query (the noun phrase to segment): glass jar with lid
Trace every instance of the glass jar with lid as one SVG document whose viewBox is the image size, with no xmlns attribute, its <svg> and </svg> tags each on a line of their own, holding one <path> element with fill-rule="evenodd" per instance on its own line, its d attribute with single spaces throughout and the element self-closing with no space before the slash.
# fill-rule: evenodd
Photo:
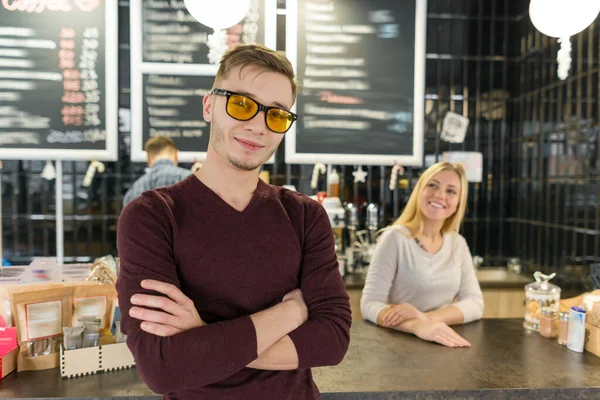
<svg viewBox="0 0 600 400">
<path fill-rule="evenodd" d="M 525 286 L 525 315 L 524 328 L 534 331 L 539 331 L 540 318 L 542 314 L 542 308 L 548 308 L 558 312 L 559 307 L 561 288 L 549 282 L 557 274 L 545 275 L 536 270 L 534 277 L 536 281 Z"/>
</svg>

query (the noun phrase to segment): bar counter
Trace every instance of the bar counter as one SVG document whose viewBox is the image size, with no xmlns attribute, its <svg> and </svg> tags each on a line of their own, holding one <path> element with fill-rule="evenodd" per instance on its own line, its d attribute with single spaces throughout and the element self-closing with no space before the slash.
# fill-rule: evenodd
<svg viewBox="0 0 600 400">
<path fill-rule="evenodd" d="M 410 335 L 377 327 L 368 322 L 356 321 L 351 328 L 351 347 L 340 366 L 314 369 L 313 374 L 324 399 L 336 400 L 349 399 L 387 400 L 414 399 L 600 399 L 600 358 L 590 353 L 575 353 L 557 344 L 555 340 L 543 338 L 536 333 L 530 333 L 522 327 L 522 319 L 487 319 L 454 328 L 472 343 L 471 348 L 453 349 L 420 340 Z M 153 394 L 139 378 L 135 369 L 61 380 L 58 369 L 45 371 L 12 373 L 0 382 L 0 398 L 12 399 L 17 398 L 42 399 L 54 398 L 73 399 L 132 399 L 157 400 L 162 397 Z"/>
</svg>

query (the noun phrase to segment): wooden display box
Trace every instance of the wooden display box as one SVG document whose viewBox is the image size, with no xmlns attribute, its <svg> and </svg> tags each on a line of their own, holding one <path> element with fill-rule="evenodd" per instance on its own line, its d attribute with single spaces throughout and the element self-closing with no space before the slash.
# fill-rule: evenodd
<svg viewBox="0 0 600 400">
<path fill-rule="evenodd" d="M 590 324 L 592 323 L 586 322 L 586 339 L 585 350 L 596 355 L 596 356 L 600 356 L 600 327 Z"/>
<path fill-rule="evenodd" d="M 0 357 L 0 364 L 2 371 L 1 375 L 0 380 L 13 371 L 17 368 L 17 361 L 19 350 L 18 346 L 11 351 L 5 354 Z"/>
<path fill-rule="evenodd" d="M 135 362 L 131 353 L 125 342 L 122 343 L 106 344 L 94 347 L 71 350 L 65 350 L 61 344 L 60 355 L 60 360 L 61 376 L 64 378 L 70 378 L 88 375 L 103 371 L 110 371 L 128 368 L 135 366 Z"/>
<path fill-rule="evenodd" d="M 600 327 L 592 324 L 588 321 L 586 321 L 586 335 L 585 350 L 600 357 Z M 583 301 L 583 299 L 586 293 L 569 299 L 564 299 L 560 301 L 560 311 L 568 312 L 572 306 L 579 306 Z M 596 295 L 600 295 L 600 290 L 595 290 L 590 294 Z"/>
<path fill-rule="evenodd" d="M 0 380 L 17 368 L 17 361 L 19 353 L 19 348 L 17 342 L 16 328 L 12 327 L 2 327 L 0 330 L 0 365 L 1 373 Z"/>
</svg>

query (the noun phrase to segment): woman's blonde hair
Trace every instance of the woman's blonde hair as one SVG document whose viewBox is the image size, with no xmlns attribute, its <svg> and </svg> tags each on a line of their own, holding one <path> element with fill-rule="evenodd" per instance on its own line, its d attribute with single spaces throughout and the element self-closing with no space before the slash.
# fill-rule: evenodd
<svg viewBox="0 0 600 400">
<path fill-rule="evenodd" d="M 468 183 L 465 170 L 462 164 L 446 162 L 439 162 L 426 169 L 420 177 L 410 197 L 406 206 L 397 220 L 392 223 L 392 227 L 400 225 L 409 229 L 413 236 L 423 233 L 423 217 L 418 205 L 420 196 L 425 187 L 434 176 L 442 171 L 453 171 L 458 174 L 461 184 L 458 207 L 454 214 L 447 218 L 444 222 L 442 229 L 442 233 L 454 232 L 458 233 L 465 213 L 468 194 Z"/>
</svg>

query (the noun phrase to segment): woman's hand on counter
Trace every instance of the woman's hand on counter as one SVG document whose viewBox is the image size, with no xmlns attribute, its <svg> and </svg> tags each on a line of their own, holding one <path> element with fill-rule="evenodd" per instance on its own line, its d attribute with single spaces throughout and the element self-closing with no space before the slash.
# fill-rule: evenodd
<svg viewBox="0 0 600 400">
<path fill-rule="evenodd" d="M 143 321 L 141 324 L 141 329 L 149 333 L 162 337 L 171 336 L 190 329 L 206 325 L 199 315 L 192 300 L 181 292 L 176 286 L 163 282 L 152 280 L 143 280 L 140 285 L 145 289 L 151 290 L 166 296 L 158 296 L 139 294 L 132 296 L 131 302 L 135 307 L 131 308 L 129 313 L 131 317 Z"/>
<path fill-rule="evenodd" d="M 471 347 L 470 343 L 459 335 L 451 328 L 443 322 L 427 321 L 414 321 L 413 333 L 418 337 L 424 340 L 435 342 L 448 347 Z"/>
<path fill-rule="evenodd" d="M 404 303 L 400 304 L 392 304 L 383 310 L 379 317 L 380 321 L 378 321 L 381 326 L 388 327 L 393 327 L 399 325 L 408 320 L 415 319 L 426 321 L 430 319 L 427 316 L 409 303 Z"/>
</svg>

